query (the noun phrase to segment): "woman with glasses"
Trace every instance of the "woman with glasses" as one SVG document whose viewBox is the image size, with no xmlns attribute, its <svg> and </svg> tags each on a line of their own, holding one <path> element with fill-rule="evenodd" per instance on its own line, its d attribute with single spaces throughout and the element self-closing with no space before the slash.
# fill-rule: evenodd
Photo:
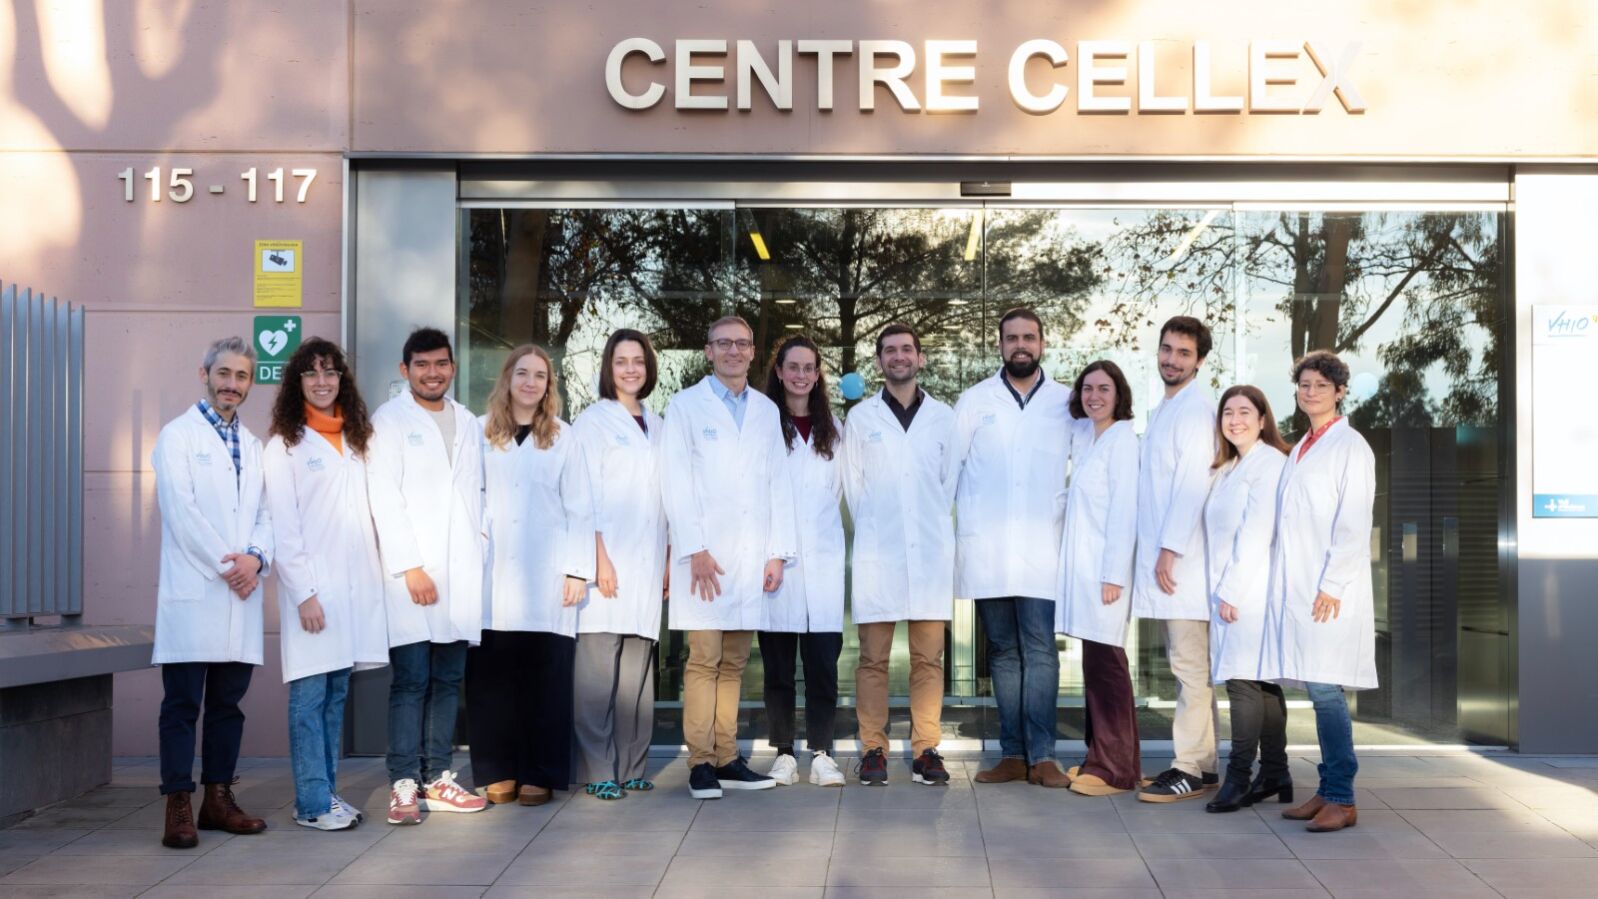
<svg viewBox="0 0 1598 899">
<path fill-rule="evenodd" d="M 1274 796 L 1284 803 L 1293 801 L 1286 749 L 1286 704 L 1280 685 L 1262 680 L 1268 573 L 1268 559 L 1275 530 L 1276 497 L 1288 446 L 1281 438 L 1268 401 L 1256 386 L 1236 385 L 1223 392 L 1217 413 L 1217 453 L 1210 469 L 1216 474 L 1203 511 L 1207 583 L 1211 601 L 1210 650 L 1213 683 L 1225 683 L 1231 705 L 1231 751 L 1225 781 L 1205 810 L 1214 813 L 1232 812 Z M 1261 762 L 1258 779 L 1251 779 L 1256 753 Z"/>
<path fill-rule="evenodd" d="M 280 642 L 285 683 L 289 685 L 288 713 L 296 824 L 319 830 L 340 830 L 355 826 L 364 816 L 336 794 L 336 779 L 345 704 L 352 670 L 386 666 L 389 658 L 382 569 L 367 493 L 366 457 L 374 429 L 341 349 L 327 340 L 314 337 L 304 342 L 289 359 L 272 412 L 271 438 L 263 453 L 266 500 L 272 519 L 281 624 Z"/>
<path fill-rule="evenodd" d="M 1375 485 L 1375 457 L 1365 439 L 1339 414 L 1350 380 L 1349 367 L 1332 352 L 1317 349 L 1296 361 L 1293 370 L 1298 406 L 1309 419 L 1309 431 L 1289 453 L 1278 491 L 1276 540 L 1272 557 L 1270 611 L 1274 615 L 1277 646 L 1267 649 L 1267 660 L 1277 668 L 1272 678 L 1284 684 L 1303 684 L 1313 704 L 1322 759 L 1317 793 L 1305 803 L 1283 813 L 1283 818 L 1308 821 L 1309 832 L 1331 832 L 1356 825 L 1354 780 L 1358 767 L 1344 689 L 1369 689 L 1377 687 L 1371 557 L 1371 534 Z"/>
<path fill-rule="evenodd" d="M 559 418 L 561 403 L 552 359 L 543 348 L 528 344 L 510 350 L 490 395 L 484 417 L 484 483 L 489 555 L 484 595 L 485 618 L 480 645 L 468 650 L 465 685 L 473 776 L 491 802 L 541 806 L 570 784 L 576 605 L 583 598 L 594 567 L 594 540 L 587 474 L 571 427 Z"/>
<path fill-rule="evenodd" d="M 790 481 L 794 502 L 793 514 L 799 547 L 798 561 L 788 566 L 780 587 L 763 602 L 764 620 L 757 637 L 764 663 L 764 692 L 771 742 L 778 754 L 768 774 L 780 785 L 792 785 L 798 781 L 798 764 L 794 751 L 797 662 L 802 658 L 805 677 L 807 746 L 810 752 L 810 782 L 819 786 L 842 787 L 846 779 L 831 755 L 838 692 L 837 663 L 842 648 L 845 554 L 841 509 L 842 487 L 841 471 L 842 425 L 832 414 L 819 349 L 810 338 L 795 335 L 782 342 L 774 356 L 765 387 L 767 395 L 777 406 L 786 454 L 778 469 Z"/>
<path fill-rule="evenodd" d="M 657 358 L 648 337 L 639 331 L 624 328 L 611 334 L 601 356 L 598 391 L 601 399 L 585 409 L 574 422 L 592 494 L 595 575 L 576 611 L 575 727 L 576 777 L 588 794 L 602 800 L 617 800 L 632 792 L 653 790 L 644 768 L 653 731 L 657 640 L 659 636 L 667 551 L 667 529 L 661 496 L 659 444 L 665 433 L 662 418 L 643 404 L 657 384 Z"/>
</svg>

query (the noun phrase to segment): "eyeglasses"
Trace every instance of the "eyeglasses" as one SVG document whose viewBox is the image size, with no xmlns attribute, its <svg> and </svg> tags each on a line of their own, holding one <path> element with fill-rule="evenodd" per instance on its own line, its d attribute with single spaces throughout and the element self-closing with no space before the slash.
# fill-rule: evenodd
<svg viewBox="0 0 1598 899">
<path fill-rule="evenodd" d="M 1303 381 L 1296 386 L 1299 393 L 1308 394 L 1313 394 L 1336 390 L 1336 386 L 1330 382 L 1324 381 L 1315 382 Z"/>
<path fill-rule="evenodd" d="M 753 339 L 734 339 L 722 338 L 711 341 L 711 345 L 719 351 L 724 352 L 735 348 L 741 352 L 750 351 L 754 345 Z"/>
<path fill-rule="evenodd" d="M 787 364 L 782 367 L 782 371 L 787 374 L 796 375 L 815 375 L 820 369 L 815 365 L 806 365 L 802 366 L 791 364 Z"/>
<path fill-rule="evenodd" d="M 321 380 L 324 376 L 329 380 L 336 382 L 340 381 L 341 374 L 339 371 L 330 369 L 322 369 L 318 370 L 310 370 L 303 372 L 301 376 L 303 381 L 310 382 Z"/>
</svg>

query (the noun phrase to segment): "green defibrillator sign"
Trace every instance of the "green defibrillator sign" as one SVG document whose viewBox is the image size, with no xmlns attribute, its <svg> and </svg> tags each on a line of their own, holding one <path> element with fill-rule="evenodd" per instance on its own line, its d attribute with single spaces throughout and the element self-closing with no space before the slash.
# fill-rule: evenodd
<svg viewBox="0 0 1598 899">
<path fill-rule="evenodd" d="M 253 340 L 257 356 L 255 384 L 281 384 L 285 363 L 301 343 L 301 321 L 298 315 L 261 315 L 254 317 Z"/>
</svg>

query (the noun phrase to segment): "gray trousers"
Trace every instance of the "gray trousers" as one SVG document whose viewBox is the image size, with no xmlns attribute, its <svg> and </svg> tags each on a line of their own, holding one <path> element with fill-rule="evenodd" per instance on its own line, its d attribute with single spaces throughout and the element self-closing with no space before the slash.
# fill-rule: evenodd
<svg viewBox="0 0 1598 899">
<path fill-rule="evenodd" d="M 574 770 L 577 784 L 596 783 L 612 780 L 622 784 L 631 779 L 643 778 L 653 731 L 656 641 L 634 635 L 603 633 L 584 633 L 577 636 L 574 677 Z"/>
</svg>

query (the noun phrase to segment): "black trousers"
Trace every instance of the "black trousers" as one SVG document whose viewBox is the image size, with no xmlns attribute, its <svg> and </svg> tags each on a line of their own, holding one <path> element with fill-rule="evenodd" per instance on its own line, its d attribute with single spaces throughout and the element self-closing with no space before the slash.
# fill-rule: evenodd
<svg viewBox="0 0 1598 899">
<path fill-rule="evenodd" d="M 572 705 L 575 638 L 550 633 L 483 630 L 481 645 L 468 650 L 465 680 L 467 723 L 474 785 L 481 787 L 503 781 L 552 789 L 566 789 L 571 781 Z"/>
<path fill-rule="evenodd" d="M 203 704 L 204 716 L 201 752 L 201 784 L 231 783 L 240 751 L 245 716 L 239 705 L 248 689 L 255 666 L 244 663 L 169 663 L 161 666 L 164 689 L 158 724 L 162 784 L 159 791 L 164 795 L 176 792 L 194 792 L 193 769 L 196 729 Z"/>
<path fill-rule="evenodd" d="M 1285 779 L 1289 778 L 1286 729 L 1287 708 L 1282 688 L 1274 683 L 1230 678 L 1225 682 L 1230 704 L 1231 734 L 1232 746 L 1227 769 L 1227 778 L 1248 782 L 1252 776 L 1252 767 L 1257 753 L 1260 760 L 1260 775 L 1267 778 Z"/>
<path fill-rule="evenodd" d="M 843 633 L 798 633 L 761 631 L 758 636 L 764 667 L 764 700 L 769 723 L 769 742 L 781 752 L 793 753 L 796 724 L 796 663 L 802 661 L 805 681 L 807 743 L 810 750 L 832 752 L 838 693 L 837 665 L 843 643 Z"/>
</svg>

